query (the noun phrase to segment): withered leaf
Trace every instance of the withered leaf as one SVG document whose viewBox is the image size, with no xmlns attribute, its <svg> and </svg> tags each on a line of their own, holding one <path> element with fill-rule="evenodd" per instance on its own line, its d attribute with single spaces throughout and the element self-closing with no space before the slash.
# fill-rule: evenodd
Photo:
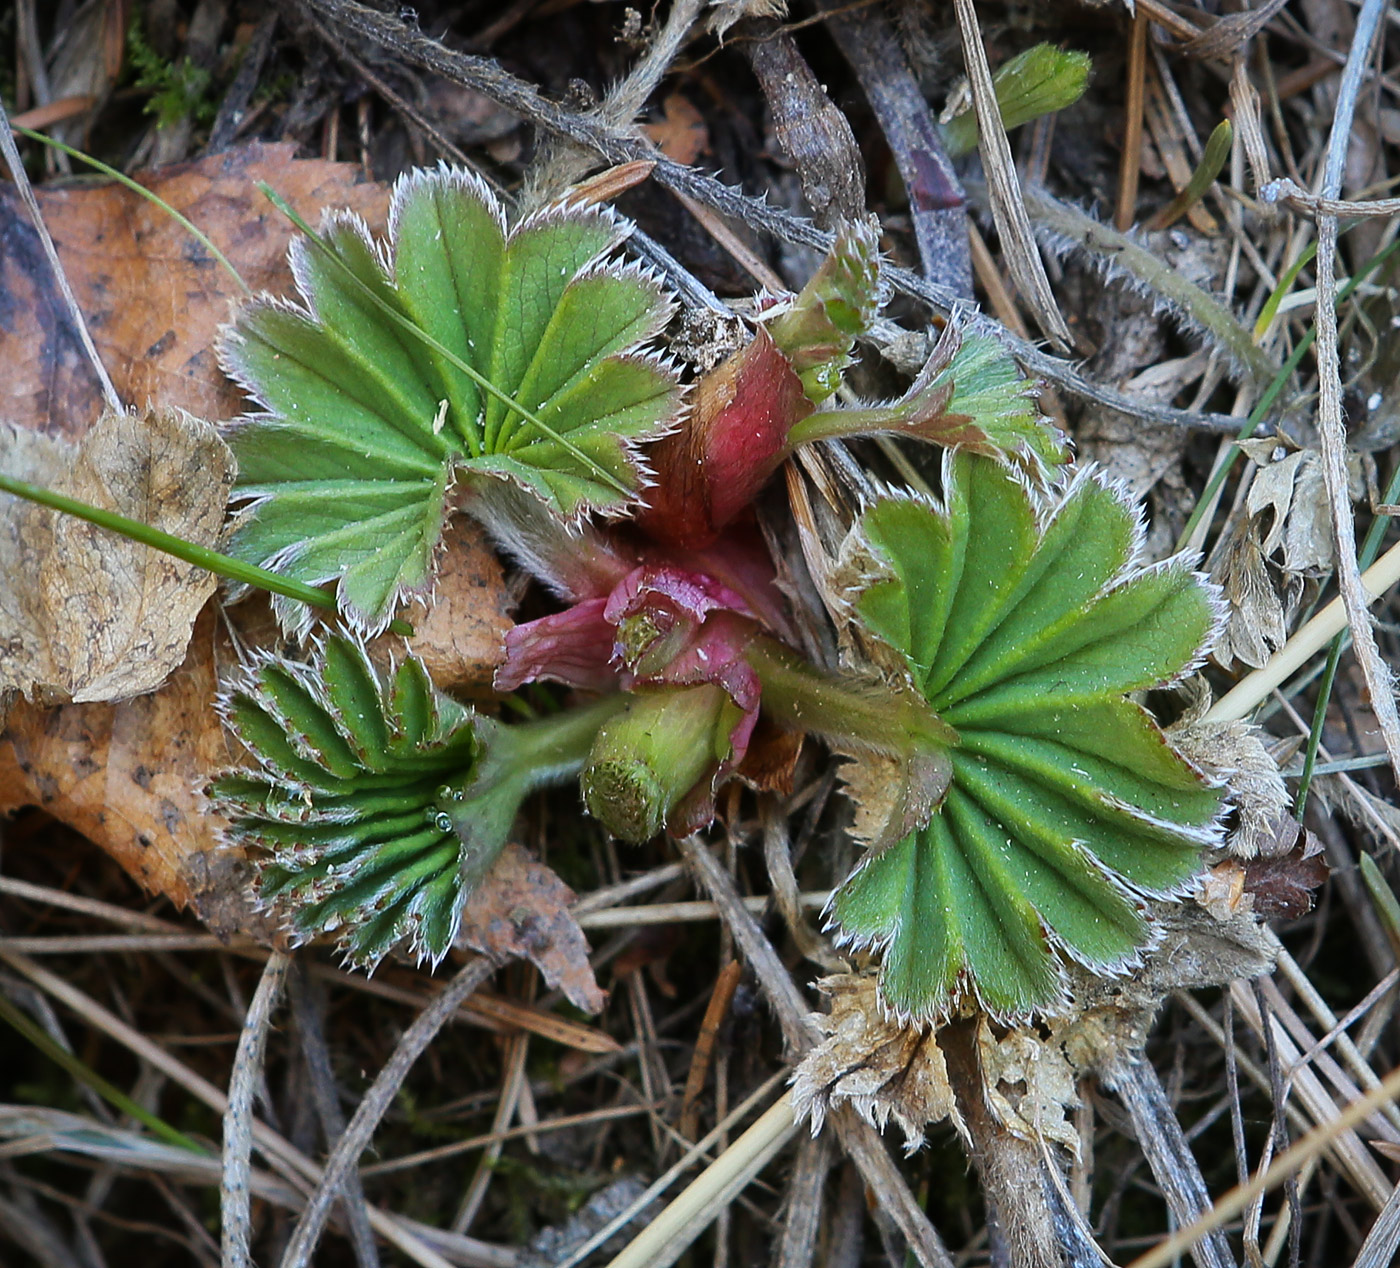
<svg viewBox="0 0 1400 1268">
<path fill-rule="evenodd" d="M 574 893 L 551 869 L 535 860 L 520 846 L 509 843 L 464 907 L 458 943 L 486 953 L 527 957 L 541 972 L 549 986 L 561 989 L 572 1004 L 589 1014 L 600 1012 L 608 997 L 597 985 L 589 960 L 588 941 L 568 909 L 575 899 Z"/>
<path fill-rule="evenodd" d="M 1303 829 L 1291 817 L 1279 820 L 1279 839 L 1292 838 L 1296 843 L 1287 853 L 1253 859 L 1245 865 L 1244 891 L 1253 898 L 1253 913 L 1264 919 L 1297 919 L 1311 910 L 1314 902 L 1314 891 L 1323 884 L 1329 874 L 1321 843 L 1315 835 Z"/>
<path fill-rule="evenodd" d="M 50 703 L 85 703 L 129 698 L 154 689 L 183 658 L 192 622 L 217 583 L 211 573 L 78 519 L 8 497 L 0 497 L 0 687 L 18 689 Z M 77 446 L 47 438 L 47 470 L 28 472 L 32 481 L 203 545 L 217 544 L 234 472 L 233 457 L 210 425 L 175 411 L 163 410 L 144 415 L 105 414 Z M 34 454 L 41 443 L 32 438 L 21 444 L 13 427 L 0 432 L 0 445 Z"/>
<path fill-rule="evenodd" d="M 1004 1128 L 1017 1137 L 1033 1141 L 1045 1140 L 1061 1144 L 1078 1158 L 1080 1137 L 1066 1115 L 1078 1102 L 1077 1077 L 1060 1044 L 1055 1038 L 1046 1039 L 1029 1029 L 1016 1028 L 998 1037 L 985 1017 L 978 1020 L 977 1038 L 986 1094 L 992 1110 Z"/>
<path fill-rule="evenodd" d="M 1284 606 L 1265 563 L 1266 551 L 1260 546 L 1258 521 L 1249 520 L 1223 542 L 1212 569 L 1213 576 L 1221 586 L 1227 603 L 1227 620 L 1212 653 L 1222 665 L 1228 666 L 1236 660 L 1255 668 L 1262 666 L 1287 637 L 1287 619 Z"/>
<path fill-rule="evenodd" d="M 880 1131 L 893 1119 L 903 1131 L 909 1153 L 920 1146 L 926 1126 L 947 1119 L 966 1135 L 948 1079 L 945 1059 L 932 1029 L 902 1024 L 885 1013 L 878 998 L 875 976 L 844 974 L 825 978 L 818 984 L 831 1001 L 831 1011 L 815 1020 L 828 1037 L 803 1059 L 793 1080 L 793 1108 L 798 1120 L 810 1117 L 813 1134 L 818 1133 L 828 1113 L 847 1104 Z"/>
<path fill-rule="evenodd" d="M 1252 517 L 1271 510 L 1273 518 L 1261 547 L 1266 558 L 1281 550 L 1283 567 L 1288 573 L 1322 575 L 1332 570 L 1334 556 L 1330 511 L 1318 452 L 1306 449 L 1290 451 L 1280 441 L 1271 439 L 1242 441 L 1241 446 L 1257 466 L 1246 500 L 1246 509 Z"/>
<path fill-rule="evenodd" d="M 221 634 L 216 613 L 210 608 L 198 620 L 185 661 L 159 690 L 117 705 L 92 704 L 43 709 L 21 700 L 0 737 L 0 816 L 30 804 L 39 806 L 101 847 L 149 891 L 163 894 L 179 907 L 192 907 L 220 934 L 248 927 L 237 852 L 222 851 L 218 837 L 223 821 L 209 812 L 197 792 L 212 771 L 229 764 L 235 756 L 213 706 L 217 690 L 215 641 Z"/>
<path fill-rule="evenodd" d="M 155 403 L 210 419 L 233 418 L 242 408 L 241 393 L 219 373 L 214 338 L 240 288 L 207 251 L 161 209 L 116 183 L 37 190 L 38 202 L 103 362 L 123 400 L 138 406 Z M 379 230 L 387 213 L 388 193 L 382 185 L 363 183 L 355 164 L 294 159 L 295 145 L 254 143 L 202 160 L 135 175 L 138 181 L 198 225 L 229 258 L 252 289 L 283 293 L 292 286 L 285 255 L 295 229 L 258 191 L 257 182 L 266 180 L 301 214 L 314 222 L 324 206 L 350 206 Z M 11 186 L 0 187 L 0 294 L 8 298 L 0 364 L 0 414 L 23 427 L 76 438 L 101 414 L 100 391 L 69 322 L 37 235 Z"/>
</svg>

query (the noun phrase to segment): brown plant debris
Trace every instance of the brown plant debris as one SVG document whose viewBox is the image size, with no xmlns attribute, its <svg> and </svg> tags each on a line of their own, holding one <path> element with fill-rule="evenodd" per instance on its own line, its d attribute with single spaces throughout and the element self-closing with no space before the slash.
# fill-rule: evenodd
<svg viewBox="0 0 1400 1268">
<path fill-rule="evenodd" d="M 576 894 L 550 869 L 532 858 L 521 846 L 509 843 L 464 908 L 458 943 L 497 958 L 524 956 L 537 967 L 550 987 L 561 989 L 572 1004 L 589 1014 L 601 1012 L 608 995 L 598 987 L 590 964 L 588 942 L 569 910 Z"/>
<path fill-rule="evenodd" d="M 81 520 L 5 496 L 0 499 L 0 690 L 22 690 L 44 703 L 85 703 L 126 699 L 154 689 L 183 658 L 193 620 L 217 584 L 213 574 Z M 0 450 L 25 453 L 30 481 L 208 547 L 218 544 L 234 472 L 233 456 L 210 425 L 171 409 L 138 416 L 106 414 L 76 446 L 57 437 L 32 437 L 23 442 L 12 425 L 0 430 Z"/>
<path fill-rule="evenodd" d="M 880 1131 L 893 1119 L 904 1133 L 907 1153 L 920 1147 L 926 1126 L 948 1119 L 962 1132 L 963 1127 L 935 1031 L 908 1026 L 884 1015 L 876 995 L 876 977 L 869 975 L 845 974 L 824 978 L 817 984 L 830 1001 L 830 1012 L 815 1017 L 826 1038 L 801 1061 L 793 1080 L 793 1109 L 799 1120 L 809 1119 L 815 1136 L 831 1112 L 847 1104 Z"/>
</svg>

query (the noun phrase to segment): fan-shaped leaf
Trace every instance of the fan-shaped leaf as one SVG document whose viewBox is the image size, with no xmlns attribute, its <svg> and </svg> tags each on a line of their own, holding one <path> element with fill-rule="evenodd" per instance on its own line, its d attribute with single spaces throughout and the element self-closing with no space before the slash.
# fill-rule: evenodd
<svg viewBox="0 0 1400 1268">
<path fill-rule="evenodd" d="M 236 540 L 237 552 L 313 585 L 338 579 L 347 614 L 366 627 L 383 627 L 401 593 L 427 586 L 443 522 L 449 485 L 462 468 L 511 479 L 527 487 L 561 516 L 625 505 L 640 485 L 636 445 L 665 431 L 679 408 L 679 386 L 669 366 L 642 350 L 670 318 L 671 302 L 651 274 L 608 257 L 626 233 L 612 213 L 574 203 L 554 204 L 507 231 L 499 203 L 474 176 L 446 169 L 410 174 L 395 187 L 388 242 L 376 245 L 358 218 L 330 216 L 320 237 L 296 242 L 291 259 L 303 306 L 264 297 L 245 308 L 224 338 L 226 368 L 267 411 L 238 421 L 229 437 L 241 464 L 237 493 L 254 505 Z M 300 613 L 288 604 L 278 609 L 285 623 L 296 623 Z"/>
<path fill-rule="evenodd" d="M 484 747 L 471 711 L 434 692 L 419 661 L 410 659 L 388 680 L 377 674 L 357 645 L 335 637 L 327 641 L 314 667 L 267 660 L 222 702 L 228 723 L 259 761 L 260 774 L 237 773 L 215 781 L 209 791 L 223 812 L 233 817 L 232 838 L 257 848 L 259 898 L 284 913 L 299 938 L 337 929 L 348 960 L 371 966 L 402 941 L 418 956 L 437 960 L 451 945 L 467 893 L 492 862 L 511 824 L 508 817 L 496 841 L 473 853 L 464 846 L 444 808 L 453 788 L 469 786 Z"/>
<path fill-rule="evenodd" d="M 259 898 L 283 916 L 298 939 L 336 931 L 348 961 L 370 967 L 400 943 L 419 958 L 440 959 L 455 938 L 465 901 L 502 850 L 522 800 L 534 789 L 576 776 L 602 723 L 626 702 L 618 692 L 573 710 L 507 727 L 435 691 L 423 663 L 411 656 L 390 674 L 376 671 L 360 645 L 342 636 L 327 639 L 309 666 L 266 657 L 220 701 L 225 720 L 257 761 L 257 771 L 234 771 L 212 782 L 209 793 L 217 808 L 232 821 L 230 838 L 253 848 Z"/>
<path fill-rule="evenodd" d="M 1125 693 L 1165 683 L 1191 666 L 1213 631 L 1216 617 L 1213 594 L 1182 560 L 1139 568 L 1137 517 L 1116 489 L 1093 476 L 1078 476 L 1047 506 L 1027 484 L 988 459 L 961 452 L 946 462 L 943 506 L 908 498 L 884 498 L 868 508 L 857 526 L 877 580 L 853 601 L 854 611 L 870 632 L 901 653 L 928 702 L 959 737 L 949 750 L 952 774 L 945 801 L 926 826 L 864 862 L 833 898 L 832 914 L 847 941 L 883 947 L 882 995 L 896 1013 L 925 1019 L 943 1015 L 965 994 L 1007 1017 L 1054 1006 L 1062 991 L 1056 950 L 1106 971 L 1128 964 L 1150 939 L 1151 930 L 1135 896 L 1177 893 L 1199 871 L 1201 846 L 1214 838 L 1223 795 L 1177 752 L 1150 714 Z"/>
</svg>

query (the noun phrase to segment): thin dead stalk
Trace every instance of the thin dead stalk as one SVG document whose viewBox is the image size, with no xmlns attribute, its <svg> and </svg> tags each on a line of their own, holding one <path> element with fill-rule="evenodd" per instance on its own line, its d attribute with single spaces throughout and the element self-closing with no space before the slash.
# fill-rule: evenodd
<svg viewBox="0 0 1400 1268">
<path fill-rule="evenodd" d="M 1353 639 L 1353 644 L 1394 775 L 1400 780 L 1400 714 L 1396 707 L 1392 674 L 1381 658 L 1367 609 L 1369 600 L 1360 578 L 1346 459 L 1346 431 L 1343 417 L 1336 307 L 1336 255 L 1338 228 L 1336 216 L 1325 211 L 1318 215 L 1316 351 L 1319 374 L 1318 426 L 1324 480 L 1330 502 L 1339 587 Z M 1357 96 L 1376 35 L 1389 5 L 1383 0 L 1364 0 L 1342 78 L 1327 153 L 1321 197 L 1332 201 L 1339 196 Z"/>
<path fill-rule="evenodd" d="M 221 1182 L 222 1268 L 251 1268 L 253 1262 L 250 1249 L 251 1223 L 249 1178 L 252 1148 L 253 1098 L 263 1076 L 266 1042 L 272 1016 L 281 997 L 290 960 L 285 952 L 272 952 L 267 961 L 246 1015 L 230 1076 L 227 1103 L 223 1118 L 223 1141 Z"/>
<path fill-rule="evenodd" d="M 369 1143 L 379 1123 L 418 1057 L 466 999 L 501 966 L 497 960 L 483 956 L 467 963 L 405 1031 L 396 1048 L 361 1101 L 351 1121 L 334 1148 L 283 1255 L 281 1268 L 304 1268 L 308 1264 L 326 1224 L 332 1207 L 351 1169 Z"/>
<path fill-rule="evenodd" d="M 1043 332 L 1062 349 L 1072 346 L 1071 335 L 1055 301 L 1030 223 L 1010 147 L 1001 117 L 973 0 L 954 0 L 965 64 L 979 127 L 979 144 L 986 172 L 990 203 L 1010 277 Z"/>
<path fill-rule="evenodd" d="M 1379 1087 L 1345 1108 L 1334 1120 L 1313 1130 L 1274 1160 L 1265 1172 L 1247 1184 L 1237 1186 L 1222 1196 L 1202 1218 L 1177 1232 L 1131 1263 L 1127 1268 L 1165 1268 L 1197 1241 L 1214 1229 L 1221 1228 L 1238 1216 L 1255 1197 L 1271 1190 L 1299 1171 L 1306 1162 L 1320 1153 L 1341 1134 L 1352 1131 L 1382 1105 L 1400 1095 L 1400 1067 L 1388 1073 Z"/>
</svg>

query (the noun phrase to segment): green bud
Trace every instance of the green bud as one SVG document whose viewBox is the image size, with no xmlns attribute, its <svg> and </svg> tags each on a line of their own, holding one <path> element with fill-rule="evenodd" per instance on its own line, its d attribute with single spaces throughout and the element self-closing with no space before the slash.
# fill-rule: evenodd
<svg viewBox="0 0 1400 1268">
<path fill-rule="evenodd" d="M 1088 55 L 1079 51 L 1059 49 L 1043 42 L 1010 59 L 999 68 L 994 77 L 996 97 L 1004 128 L 1009 131 L 1044 115 L 1063 109 L 1078 100 L 1085 90 L 1091 65 Z M 960 157 L 976 148 L 978 141 L 978 124 L 975 110 L 970 107 L 943 127 L 944 145 L 952 157 Z"/>
<path fill-rule="evenodd" d="M 625 708 L 608 719 L 598 732 L 580 780 L 587 810 L 617 837 L 638 845 L 661 832 L 678 804 L 730 751 L 729 734 L 739 715 L 728 694 L 716 684 L 704 684 L 632 695 Z"/>
</svg>

